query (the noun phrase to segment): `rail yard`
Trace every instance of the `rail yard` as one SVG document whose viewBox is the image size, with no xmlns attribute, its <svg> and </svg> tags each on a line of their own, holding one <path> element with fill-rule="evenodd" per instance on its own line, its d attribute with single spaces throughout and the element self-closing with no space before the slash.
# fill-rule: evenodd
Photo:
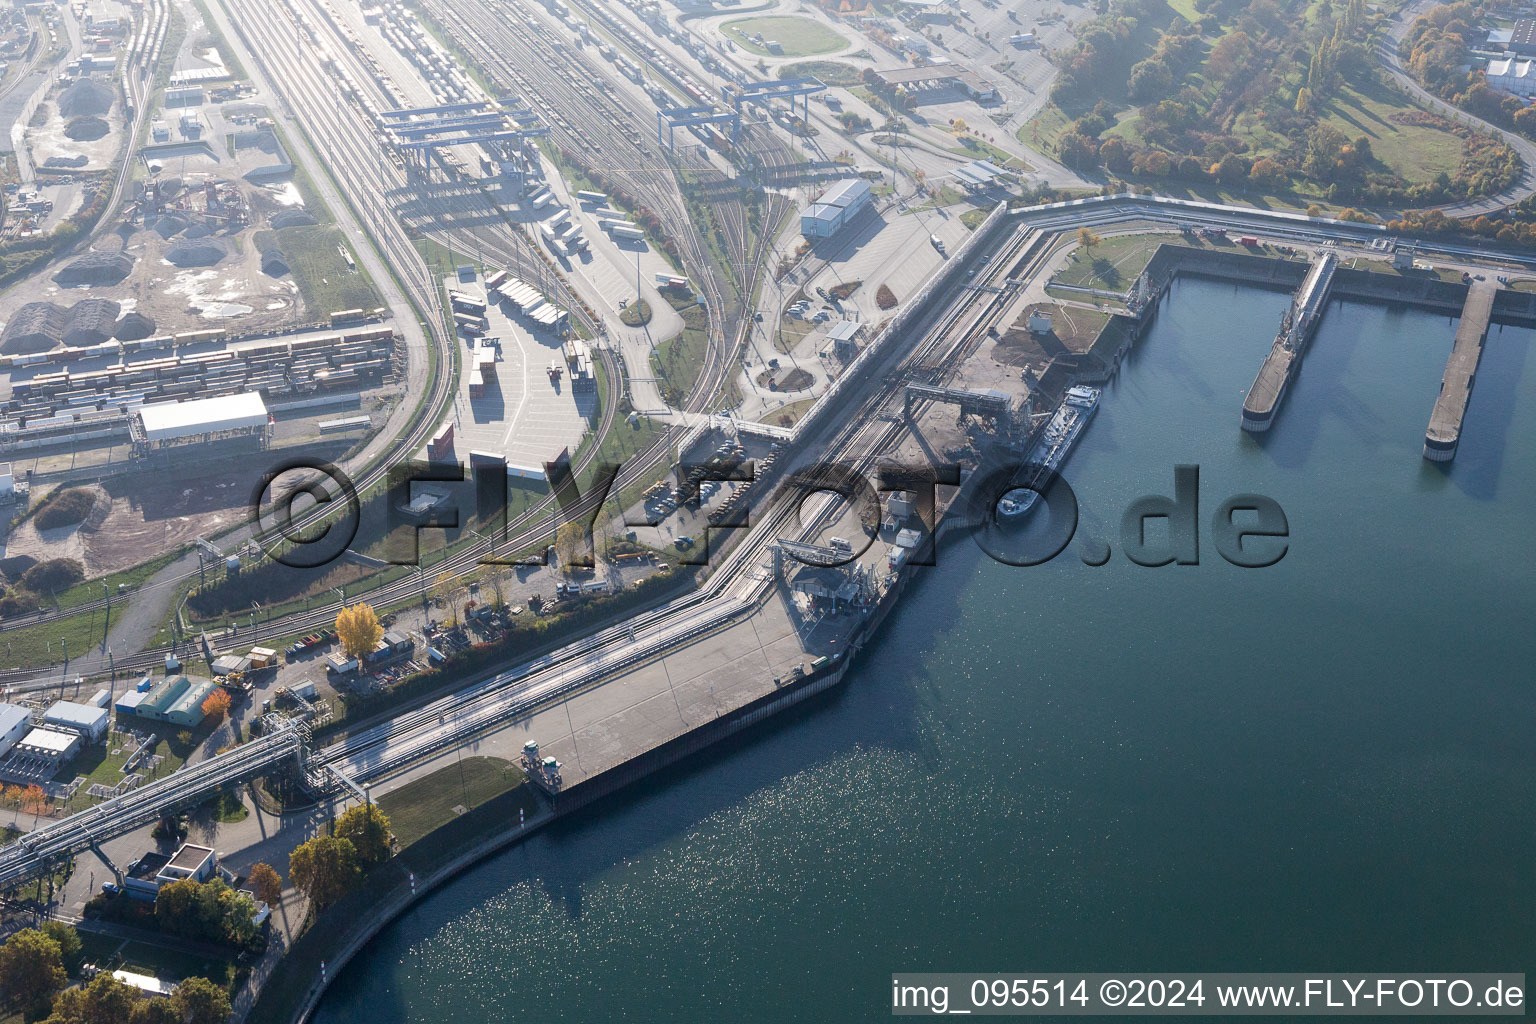
<svg viewBox="0 0 1536 1024">
<path fill-rule="evenodd" d="M 101 1 L 19 18 L 14 33 L 55 32 L 0 84 L 0 110 L 16 107 L 6 211 L 33 232 L 73 224 L 47 256 L 5 262 L 0 335 L 0 640 L 0 782 L 29 789 L 0 850 L 0 887 L 10 912 L 76 920 L 127 905 L 148 851 L 221 792 L 242 809 L 207 827 L 210 855 L 238 887 L 257 863 L 280 863 L 345 808 L 408 792 L 469 751 L 515 770 L 523 813 L 420 875 L 407 858 L 375 866 L 376 906 L 336 924 L 290 879 L 276 903 L 285 930 L 229 988 L 234 1017 L 285 1023 L 307 1019 L 334 975 L 388 920 L 485 853 L 842 682 L 941 546 L 973 534 L 989 552 L 1040 543 L 1033 509 L 1115 383 L 1179 277 L 1209 277 L 1292 294 L 1254 385 L 1230 402 L 1233 430 L 1258 435 L 1281 423 L 1318 325 L 1339 300 L 1427 310 L 1457 319 L 1440 395 L 1425 395 L 1424 460 L 1446 464 L 1479 440 L 1466 418 L 1491 325 L 1536 326 L 1536 261 L 1491 239 L 1408 236 L 1381 223 L 1120 190 L 1086 179 L 1021 140 L 1057 72 L 1036 48 L 1071 43 L 1075 19 L 1015 4 L 1006 43 L 991 41 L 996 3 L 963 3 L 894 18 L 784 2 L 765 5 L 818 61 L 721 9 L 635 0 Z M 361 606 L 378 629 L 357 645 L 341 623 Z M 490 813 L 456 805 L 465 830 Z"/>
</svg>

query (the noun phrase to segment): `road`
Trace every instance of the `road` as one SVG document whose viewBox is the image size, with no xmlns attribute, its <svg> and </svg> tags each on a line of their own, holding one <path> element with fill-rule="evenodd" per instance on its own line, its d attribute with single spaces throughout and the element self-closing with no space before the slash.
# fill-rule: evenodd
<svg viewBox="0 0 1536 1024">
<path fill-rule="evenodd" d="M 1515 150 L 1523 165 L 1522 175 L 1514 185 L 1498 194 L 1435 207 L 1449 216 L 1461 218 L 1493 213 L 1515 204 L 1536 193 L 1536 144 L 1518 134 L 1487 122 L 1440 99 L 1419 85 L 1408 73 L 1402 64 L 1401 43 L 1415 20 L 1436 5 L 1432 0 L 1421 1 L 1403 9 L 1386 37 L 1378 43 L 1377 51 L 1386 72 L 1403 90 L 1427 109 L 1499 136 Z"/>
</svg>

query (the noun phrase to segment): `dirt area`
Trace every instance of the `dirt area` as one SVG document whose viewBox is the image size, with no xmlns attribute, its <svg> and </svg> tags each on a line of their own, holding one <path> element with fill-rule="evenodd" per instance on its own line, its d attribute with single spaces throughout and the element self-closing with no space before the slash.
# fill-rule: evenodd
<svg viewBox="0 0 1536 1024">
<path fill-rule="evenodd" d="M 110 500 L 110 510 L 98 526 L 95 516 L 78 526 L 38 532 L 30 518 L 3 540 L 5 558 L 24 554 L 39 560 L 64 557 L 80 559 L 88 579 L 141 564 L 149 554 L 171 550 L 202 535 L 227 527 L 242 517 L 248 503 L 252 482 L 239 476 L 220 481 L 205 473 L 178 478 L 174 473 L 158 472 L 151 474 L 130 474 L 111 479 L 100 485 Z"/>
<path fill-rule="evenodd" d="M 96 251 L 121 253 L 133 259 L 132 269 L 122 282 L 114 286 L 62 287 L 46 276 L 16 288 L 12 302 L 18 304 L 45 298 L 68 304 L 82 293 L 119 302 L 125 312 L 134 311 L 148 316 L 160 333 L 224 324 L 242 333 L 281 329 L 311 320 L 300 307 L 299 288 L 290 273 L 275 277 L 266 273 L 253 236 L 267 227 L 270 216 L 291 208 L 288 194 L 281 184 L 274 188 L 202 175 L 184 180 L 162 177 L 178 203 L 203 197 L 205 184 L 212 181 L 220 191 L 237 190 L 249 210 L 250 225 L 220 224 L 221 216 L 209 217 L 207 207 L 185 211 L 173 209 L 147 217 L 155 227 L 128 224 L 98 240 Z M 202 265 L 217 249 L 225 254 L 211 265 Z"/>
<path fill-rule="evenodd" d="M 1012 326 L 999 337 L 993 351 L 993 357 L 1008 366 L 1027 367 L 1038 373 L 1042 372 L 1052 359 L 1086 352 L 1092 345 L 1108 319 L 1106 315 L 1094 310 L 1069 308 L 1052 304 L 1035 303 L 1029 306 Z M 1037 311 L 1049 313 L 1052 318 L 1051 330 L 1044 334 L 1031 334 L 1027 328 L 1028 316 Z"/>
<path fill-rule="evenodd" d="M 122 144 L 122 110 L 114 98 L 110 77 L 103 73 L 80 80 L 67 80 L 61 85 L 56 85 L 38 109 L 26 133 L 26 140 L 34 165 L 40 169 L 54 168 L 108 170 Z M 101 130 L 81 135 L 80 126 L 98 122 Z"/>
</svg>

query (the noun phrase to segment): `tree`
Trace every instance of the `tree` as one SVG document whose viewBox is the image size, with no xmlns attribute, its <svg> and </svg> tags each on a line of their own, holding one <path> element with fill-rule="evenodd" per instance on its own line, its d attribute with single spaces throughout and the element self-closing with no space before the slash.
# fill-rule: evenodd
<svg viewBox="0 0 1536 1024">
<path fill-rule="evenodd" d="M 1079 245 L 1085 249 L 1090 250 L 1101 243 L 1101 237 L 1090 228 L 1085 226 L 1079 228 L 1076 236 Z"/>
<path fill-rule="evenodd" d="M 1239 185 L 1247 179 L 1249 172 L 1248 164 L 1243 158 L 1233 153 L 1228 153 L 1213 167 L 1211 173 L 1226 185 Z"/>
<path fill-rule="evenodd" d="M 229 693 L 221 687 L 215 687 L 202 702 L 201 709 L 205 715 L 216 722 L 222 719 L 228 712 L 232 704 L 232 699 Z"/>
<path fill-rule="evenodd" d="M 162 930 L 170 934 L 196 938 L 204 937 L 207 930 L 206 909 L 200 898 L 201 883 L 193 879 L 187 878 L 163 884 L 158 890 L 154 903 L 156 918 Z"/>
<path fill-rule="evenodd" d="M 172 996 L 173 1004 L 188 1024 L 224 1024 L 232 1015 L 232 1008 L 226 991 L 203 977 L 190 977 L 181 982 Z"/>
<path fill-rule="evenodd" d="M 132 1014 L 139 999 L 137 991 L 116 979 L 112 974 L 104 972 L 96 976 L 89 984 L 61 992 L 54 1002 L 52 1014 L 44 1024 L 122 1024 L 133 1019 Z"/>
<path fill-rule="evenodd" d="M 41 931 L 29 928 L 14 933 L 0 948 L 0 997 L 10 1006 L 24 1008 L 43 1005 L 66 983 L 66 975 L 59 943 Z"/>
<path fill-rule="evenodd" d="M 21 792 L 20 802 L 22 810 L 33 815 L 40 815 L 48 809 L 48 799 L 44 790 L 38 784 L 29 784 Z"/>
<path fill-rule="evenodd" d="M 1131 151 L 1123 139 L 1116 137 L 1112 137 L 1103 143 L 1099 152 L 1099 156 L 1105 167 L 1112 172 L 1119 174 L 1128 173 L 1132 167 Z"/>
<path fill-rule="evenodd" d="M 372 606 L 364 602 L 360 602 L 344 609 L 336 616 L 335 627 L 339 640 L 345 652 L 351 657 L 359 659 L 371 654 L 383 636 L 384 631 Z"/>
<path fill-rule="evenodd" d="M 82 959 L 83 944 L 75 928 L 61 921 L 49 920 L 40 925 L 40 931 L 59 944 L 62 961 L 68 973 L 78 969 Z"/>
<path fill-rule="evenodd" d="M 586 532 L 582 523 L 573 521 L 562 524 L 556 531 L 555 544 L 561 571 L 569 571 L 579 565 L 590 565 L 592 560 L 588 557 Z"/>
<path fill-rule="evenodd" d="M 1252 44 L 1246 32 L 1239 30 L 1224 36 L 1213 46 L 1207 61 L 1207 67 L 1214 77 L 1224 80 L 1236 74 L 1245 65 L 1252 55 Z"/>
<path fill-rule="evenodd" d="M 248 883 L 257 899 L 269 905 L 274 906 L 281 901 L 282 885 L 281 875 L 269 865 L 264 863 L 257 863 L 251 868 Z"/>
<path fill-rule="evenodd" d="M 140 1000 L 132 1006 L 126 1024 L 183 1024 L 183 1016 L 177 1009 L 172 1000 L 164 997 L 154 997 Z"/>
<path fill-rule="evenodd" d="M 289 876 L 294 885 L 314 903 L 317 909 L 323 909 L 345 896 L 359 880 L 360 872 L 356 851 L 351 842 L 343 838 L 322 835 L 309 840 L 294 849 L 290 856 Z"/>
<path fill-rule="evenodd" d="M 334 832 L 336 836 L 351 843 L 356 853 L 358 863 L 366 870 L 389 859 L 391 852 L 389 839 L 391 834 L 389 820 L 375 804 L 370 803 L 351 807 L 336 820 Z"/>
</svg>

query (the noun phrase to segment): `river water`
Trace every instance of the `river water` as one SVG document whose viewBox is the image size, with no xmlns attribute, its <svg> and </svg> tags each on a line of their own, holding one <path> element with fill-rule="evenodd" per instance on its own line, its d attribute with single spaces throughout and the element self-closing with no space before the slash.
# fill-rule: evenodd
<svg viewBox="0 0 1536 1024">
<path fill-rule="evenodd" d="M 1288 299 L 1285 294 L 1183 279 L 1112 385 L 1065 472 L 1083 507 L 1080 534 L 1110 541 L 1109 564 L 1088 568 L 1073 548 L 1043 567 L 995 564 L 966 540 L 942 550 L 835 693 L 562 823 L 454 881 L 383 933 L 340 977 L 316 1017 L 321 1023 L 885 1020 L 892 971 L 1523 970 L 1536 960 L 1536 894 L 1530 852 L 1536 828 L 1536 708 L 1530 674 L 1536 554 L 1536 370 L 1528 367 L 1535 331 L 1493 328 L 1457 460 L 1448 471 L 1422 461 L 1419 451 L 1455 326 L 1444 317 L 1367 305 L 1333 305 L 1273 430 L 1259 440 L 1239 432 L 1240 407 Z M 1129 563 L 1119 544 L 1120 512 L 1142 494 L 1172 494 L 1177 463 L 1201 466 L 1201 564 L 1147 568 Z M 1261 492 L 1280 503 L 1290 522 L 1289 552 L 1272 568 L 1238 569 L 1219 558 L 1207 534 L 1211 509 L 1235 492 Z"/>
</svg>

